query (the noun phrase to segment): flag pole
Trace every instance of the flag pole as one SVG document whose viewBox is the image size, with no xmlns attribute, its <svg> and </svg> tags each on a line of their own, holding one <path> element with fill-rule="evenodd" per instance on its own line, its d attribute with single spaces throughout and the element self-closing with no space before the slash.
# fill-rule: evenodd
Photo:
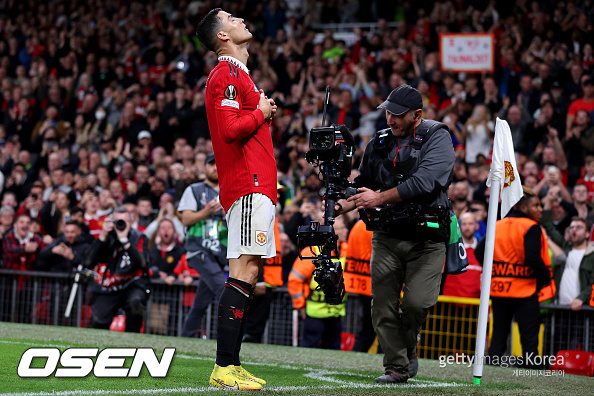
<svg viewBox="0 0 594 396">
<path fill-rule="evenodd" d="M 488 211 L 487 228 L 485 243 L 481 289 L 479 308 L 478 324 L 477 328 L 475 358 L 473 371 L 474 379 L 474 384 L 480 385 L 483 369 L 483 364 L 485 352 L 487 327 L 489 308 L 490 290 L 491 284 L 493 257 L 494 251 L 495 233 L 500 190 L 500 181 L 496 179 L 491 181 L 491 191 Z"/>
<path fill-rule="evenodd" d="M 486 185 L 491 187 L 491 192 L 488 211 L 488 217 L 484 256 L 478 323 L 477 327 L 475 359 L 473 372 L 475 384 L 479 385 L 482 377 L 486 339 L 493 260 L 494 255 L 495 235 L 499 200 L 501 196 L 501 218 L 505 217 L 510 209 L 521 199 L 523 194 L 520 177 L 516 164 L 512 137 L 508 122 L 497 117 L 496 121 L 492 160 L 490 174 Z M 502 182 L 505 188 L 501 189 Z"/>
</svg>

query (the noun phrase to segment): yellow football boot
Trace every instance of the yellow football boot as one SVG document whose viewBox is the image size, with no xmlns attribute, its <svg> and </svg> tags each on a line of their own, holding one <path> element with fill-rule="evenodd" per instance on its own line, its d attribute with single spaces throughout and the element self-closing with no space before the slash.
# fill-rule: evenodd
<svg viewBox="0 0 594 396">
<path fill-rule="evenodd" d="M 259 383 L 239 376 L 235 366 L 231 365 L 225 367 L 221 367 L 215 364 L 212 374 L 211 373 L 209 384 L 212 386 L 229 389 L 242 390 L 258 390 L 262 389 L 262 385 Z"/>
<path fill-rule="evenodd" d="M 257 377 L 252 374 L 240 365 L 238 366 L 234 366 L 234 367 L 239 378 L 247 380 L 250 380 L 260 384 L 261 385 L 266 385 L 266 381 L 263 379 Z"/>
</svg>

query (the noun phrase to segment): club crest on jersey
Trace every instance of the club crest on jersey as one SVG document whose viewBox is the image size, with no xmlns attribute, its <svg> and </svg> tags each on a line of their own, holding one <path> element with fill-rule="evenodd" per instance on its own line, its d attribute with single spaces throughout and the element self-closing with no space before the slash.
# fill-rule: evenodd
<svg viewBox="0 0 594 396">
<path fill-rule="evenodd" d="M 224 93 L 224 97 L 227 99 L 232 100 L 236 99 L 237 95 L 237 91 L 235 86 L 233 85 L 228 85 L 225 89 Z"/>
<path fill-rule="evenodd" d="M 262 246 L 266 244 L 267 238 L 266 233 L 262 231 L 256 231 L 256 238 L 255 238 L 257 243 Z"/>
</svg>

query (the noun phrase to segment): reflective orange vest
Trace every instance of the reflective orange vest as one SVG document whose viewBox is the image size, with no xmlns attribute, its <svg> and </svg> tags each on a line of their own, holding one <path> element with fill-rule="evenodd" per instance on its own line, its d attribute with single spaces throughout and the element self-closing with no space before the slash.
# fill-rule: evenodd
<svg viewBox="0 0 594 396">
<path fill-rule="evenodd" d="M 369 296 L 371 297 L 371 285 L 370 262 L 372 248 L 371 241 L 373 232 L 367 231 L 365 223 L 359 220 L 353 227 L 349 234 L 344 274 L 345 288 L 347 293 L 351 293 Z"/>
<path fill-rule="evenodd" d="M 592 290 L 590 302 L 590 306 L 594 307 L 594 283 L 592 286 Z"/>
<path fill-rule="evenodd" d="M 537 280 L 531 267 L 525 263 L 524 239 L 526 233 L 530 228 L 538 223 L 531 219 L 520 217 L 508 217 L 497 222 L 495 241 L 491 286 L 491 297 L 528 298 L 537 292 Z M 547 242 L 544 233 L 541 238 L 540 254 L 551 275 L 552 274 Z M 550 290 L 545 290 L 546 294 L 550 294 Z"/>
<path fill-rule="evenodd" d="M 276 251 L 276 256 L 266 259 L 263 267 L 264 273 L 264 280 L 267 285 L 274 287 L 283 286 L 282 273 L 282 257 L 281 253 L 280 232 L 277 219 L 275 217 L 274 235 L 275 239 Z"/>
</svg>

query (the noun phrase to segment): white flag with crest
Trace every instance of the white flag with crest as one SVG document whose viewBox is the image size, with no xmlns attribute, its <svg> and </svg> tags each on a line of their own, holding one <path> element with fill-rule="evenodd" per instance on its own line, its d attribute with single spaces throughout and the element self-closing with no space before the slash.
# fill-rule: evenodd
<svg viewBox="0 0 594 396">
<path fill-rule="evenodd" d="M 490 187 L 493 180 L 499 180 L 501 189 L 500 195 L 501 199 L 501 218 L 505 217 L 509 211 L 523 196 L 523 191 L 519 174 L 516 163 L 511 132 L 508 123 L 504 120 L 497 118 L 496 120 L 494 144 L 490 174 L 487 180 L 487 186 Z M 493 192 L 491 192 L 491 197 L 494 197 Z"/>
</svg>

